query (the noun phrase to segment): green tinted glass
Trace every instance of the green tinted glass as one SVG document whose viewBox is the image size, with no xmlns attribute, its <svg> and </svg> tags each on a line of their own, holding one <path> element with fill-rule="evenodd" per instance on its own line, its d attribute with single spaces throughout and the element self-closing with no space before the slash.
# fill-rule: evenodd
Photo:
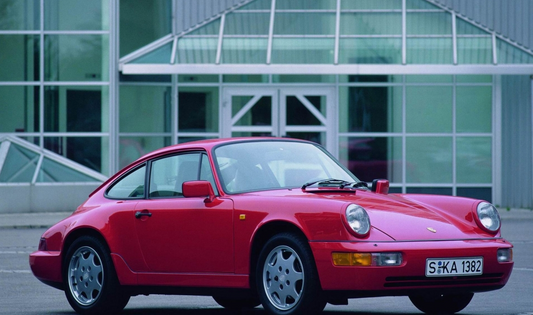
<svg viewBox="0 0 533 315">
<path fill-rule="evenodd" d="M 120 87 L 120 103 L 119 120 L 120 132 L 170 132 L 170 128 L 171 106 L 170 102 L 171 98 L 171 87 L 149 86 L 141 86 L 137 85 L 133 86 L 124 85 Z"/>
<path fill-rule="evenodd" d="M 391 10 L 393 9 L 398 10 L 402 10 L 402 0 L 342 0 L 341 3 L 341 10 L 376 10 L 374 9 L 381 10 Z"/>
<path fill-rule="evenodd" d="M 334 38 L 274 38 L 272 50 L 272 63 L 283 64 L 329 64 L 333 63 Z"/>
<path fill-rule="evenodd" d="M 336 17 L 335 13 L 275 13 L 274 34 L 278 35 L 335 35 L 335 21 Z"/>
<path fill-rule="evenodd" d="M 407 38 L 407 64 L 452 64 L 453 62 L 452 37 L 447 38 Z"/>
<path fill-rule="evenodd" d="M 176 63 L 215 63 L 216 59 L 216 54 L 218 39 L 216 38 L 205 38 L 183 37 L 178 40 L 178 44 L 177 53 Z"/>
<path fill-rule="evenodd" d="M 458 86 L 456 89 L 456 128 L 457 132 L 466 133 L 466 132 L 479 133 L 490 133 L 492 130 L 492 86 Z"/>
<path fill-rule="evenodd" d="M 457 37 L 457 60 L 459 64 L 493 64 L 492 43 L 492 37 L 483 37 L 465 38 Z"/>
<path fill-rule="evenodd" d="M 266 63 L 268 39 L 266 38 L 224 38 L 222 48 L 221 63 L 238 64 L 262 64 Z"/>
<path fill-rule="evenodd" d="M 0 132 L 34 132 L 39 130 L 39 96 L 39 87 L 27 86 L 0 86 L 0 108 L 2 109 L 2 113 L 0 116 Z"/>
<path fill-rule="evenodd" d="M 340 19 L 340 35 L 401 35 L 402 29 L 402 17 L 401 13 L 383 13 L 342 13 Z"/>
<path fill-rule="evenodd" d="M 408 183 L 452 183 L 452 137 L 407 137 L 406 142 L 406 179 Z"/>
<path fill-rule="evenodd" d="M 143 155 L 160 148 L 171 145 L 171 137 L 165 137 L 158 136 L 150 137 L 149 136 L 143 137 L 138 137 L 120 136 L 119 139 L 119 167 L 122 168 L 134 161 Z"/>
<path fill-rule="evenodd" d="M 90 1 L 84 0 L 46 0 L 44 3 L 44 24 L 45 30 L 108 30 L 109 26 L 108 22 L 109 0 Z"/>
<path fill-rule="evenodd" d="M 533 63 L 533 56 L 514 46 L 502 40 L 497 39 L 497 54 L 498 64 L 516 64 L 529 63 Z"/>
<path fill-rule="evenodd" d="M 336 0 L 276 0 L 276 10 L 309 10 L 311 9 L 316 10 L 325 9 L 334 10 L 336 7 Z"/>
<path fill-rule="evenodd" d="M 35 182 L 92 182 L 97 181 L 96 179 L 84 174 L 77 171 L 73 169 L 48 158 L 44 158 L 40 169 Z"/>
<path fill-rule="evenodd" d="M 0 81 L 39 81 L 39 57 L 40 41 L 38 35 L 0 35 Z"/>
<path fill-rule="evenodd" d="M 492 183 L 492 137 L 457 137 L 456 142 L 456 179 L 458 183 Z"/>
<path fill-rule="evenodd" d="M 400 64 L 402 60 L 402 52 L 401 47 L 402 43 L 400 38 L 341 38 L 339 44 L 340 48 L 339 55 L 339 64 Z"/>
<path fill-rule="evenodd" d="M 453 90 L 451 86 L 406 86 L 406 131 L 410 133 L 435 133 L 452 132 L 452 116 Z"/>
<path fill-rule="evenodd" d="M 152 64 L 154 63 L 169 64 L 171 60 L 172 46 L 173 42 L 170 42 L 132 61 L 131 63 L 138 64 Z"/>
<path fill-rule="evenodd" d="M 0 170 L 0 183 L 12 183 L 31 182 L 40 156 L 38 154 L 23 147 L 11 143 L 3 164 L 3 166 Z"/>
<path fill-rule="evenodd" d="M 178 94 L 178 132 L 218 132 L 219 116 L 219 89 L 216 87 L 180 87 Z"/>
<path fill-rule="evenodd" d="M 40 27 L 40 0 L 2 0 L 0 3 L 0 30 L 38 30 Z M 0 45 L 1 48 L 6 46 Z"/>
<path fill-rule="evenodd" d="M 269 30 L 270 18 L 270 13 L 233 13 L 226 15 L 224 30 L 224 35 L 268 35 Z"/>
<path fill-rule="evenodd" d="M 406 24 L 407 35 L 452 35 L 452 27 L 451 14 L 444 12 L 407 12 L 407 26 Z"/>
</svg>

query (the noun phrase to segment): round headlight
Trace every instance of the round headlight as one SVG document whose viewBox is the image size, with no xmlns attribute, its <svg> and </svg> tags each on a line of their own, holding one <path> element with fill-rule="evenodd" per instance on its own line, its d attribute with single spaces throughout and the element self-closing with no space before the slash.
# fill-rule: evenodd
<svg viewBox="0 0 533 315">
<path fill-rule="evenodd" d="M 491 204 L 487 202 L 481 202 L 477 207 L 477 215 L 479 222 L 482 226 L 484 228 L 490 232 L 496 232 L 500 229 L 501 221 L 497 209 Z"/>
<path fill-rule="evenodd" d="M 370 224 L 370 220 L 368 215 L 364 208 L 356 204 L 352 204 L 347 207 L 345 212 L 346 214 L 346 219 L 349 226 L 358 236 L 365 236 L 370 230 L 371 225 Z"/>
</svg>

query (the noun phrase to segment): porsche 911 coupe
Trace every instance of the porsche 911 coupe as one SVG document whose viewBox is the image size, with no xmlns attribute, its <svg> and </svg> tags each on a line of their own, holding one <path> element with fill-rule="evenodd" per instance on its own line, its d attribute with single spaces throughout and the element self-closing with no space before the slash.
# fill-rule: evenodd
<svg viewBox="0 0 533 315">
<path fill-rule="evenodd" d="M 466 308 L 475 293 L 499 289 L 507 283 L 513 268 L 512 245 L 501 236 L 499 215 L 495 207 L 487 201 L 447 196 L 400 194 L 388 194 L 389 182 L 380 178 L 368 183 L 360 181 L 319 145 L 302 140 L 265 138 L 236 138 L 192 142 L 163 148 L 143 156 L 107 180 L 70 216 L 43 233 L 37 250 L 28 257 L 33 274 L 44 283 L 63 291 L 73 309 L 80 314 L 97 314 L 119 312 L 126 306 L 131 296 L 155 294 L 211 295 L 217 303 L 228 309 L 252 308 L 261 305 L 268 314 L 301 314 L 320 313 L 328 302 L 335 305 L 346 304 L 350 298 L 386 296 L 408 296 L 416 308 L 426 313 L 454 313 Z"/>
</svg>

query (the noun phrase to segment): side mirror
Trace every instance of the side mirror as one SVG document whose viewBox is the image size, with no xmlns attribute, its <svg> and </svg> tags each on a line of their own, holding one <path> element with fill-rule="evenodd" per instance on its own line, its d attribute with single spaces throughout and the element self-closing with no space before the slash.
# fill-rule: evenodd
<svg viewBox="0 0 533 315">
<path fill-rule="evenodd" d="M 374 179 L 372 183 L 371 191 L 380 194 L 388 194 L 389 188 L 389 181 L 385 179 Z"/>
<path fill-rule="evenodd" d="M 214 191 L 209 181 L 203 181 L 199 180 L 197 181 L 187 181 L 182 184 L 182 191 L 184 197 L 206 197 L 204 202 L 208 203 L 213 201 L 215 197 Z"/>
</svg>

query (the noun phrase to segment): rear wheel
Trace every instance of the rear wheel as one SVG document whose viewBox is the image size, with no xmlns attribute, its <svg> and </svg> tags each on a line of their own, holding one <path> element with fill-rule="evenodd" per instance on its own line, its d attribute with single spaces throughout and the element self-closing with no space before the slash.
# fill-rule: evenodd
<svg viewBox="0 0 533 315">
<path fill-rule="evenodd" d="M 260 253 L 256 269 L 256 284 L 259 297 L 264 308 L 268 313 L 280 315 L 311 314 L 320 313 L 324 308 L 326 303 L 322 296 L 322 292 L 313 256 L 306 240 L 292 233 L 283 233 L 273 237 L 265 244 Z"/>
<path fill-rule="evenodd" d="M 412 303 L 421 311 L 427 314 L 453 314 L 462 310 L 469 304 L 472 299 L 474 295 L 473 293 L 468 293 L 464 294 L 452 294 L 430 295 L 425 295 L 409 296 Z"/>
<path fill-rule="evenodd" d="M 81 314 L 112 314 L 120 311 L 125 307 L 129 300 L 130 296 L 121 290 L 110 255 L 106 247 L 99 239 L 87 236 L 83 236 L 74 241 L 72 245 L 68 249 L 65 261 L 63 265 L 63 273 L 65 285 L 65 292 L 68 302 L 75 311 Z"/>
<path fill-rule="evenodd" d="M 213 296 L 213 299 L 221 306 L 227 309 L 232 310 L 248 309 L 253 308 L 259 305 L 260 305 L 260 301 L 256 298 L 251 297 L 249 298 L 230 298 L 217 296 Z"/>
</svg>

